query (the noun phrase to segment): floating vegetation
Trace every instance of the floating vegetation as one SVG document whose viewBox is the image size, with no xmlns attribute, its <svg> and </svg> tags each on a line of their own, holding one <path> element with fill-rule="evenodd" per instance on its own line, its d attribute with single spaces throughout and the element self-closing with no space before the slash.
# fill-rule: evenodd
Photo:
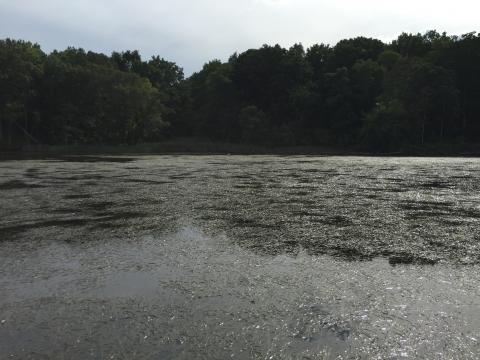
<svg viewBox="0 0 480 360">
<path fill-rule="evenodd" d="M 30 189 L 41 188 L 45 187 L 43 185 L 26 183 L 20 180 L 12 180 L 6 182 L 0 183 L 0 190 L 9 190 L 26 189 Z"/>
</svg>

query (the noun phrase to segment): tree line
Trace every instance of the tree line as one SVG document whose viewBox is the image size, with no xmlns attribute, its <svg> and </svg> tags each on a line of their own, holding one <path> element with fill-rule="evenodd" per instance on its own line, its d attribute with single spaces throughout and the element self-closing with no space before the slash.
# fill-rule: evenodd
<svg viewBox="0 0 480 360">
<path fill-rule="evenodd" d="M 132 144 L 188 137 L 203 138 L 216 141 L 274 146 L 323 145 L 364 148 L 373 151 L 396 151 L 405 146 L 429 144 L 470 143 L 480 141 L 480 35 L 473 33 L 456 36 L 430 31 L 424 34 L 402 34 L 389 44 L 376 39 L 361 37 L 339 41 L 335 46 L 318 44 L 306 49 L 299 43 L 289 48 L 268 45 L 233 55 L 225 62 L 214 60 L 204 65 L 201 70 L 186 78 L 179 66 L 158 56 L 143 61 L 138 51 L 114 52 L 110 56 L 75 48 L 45 54 L 38 44 L 12 39 L 0 40 L 0 145 L 25 144 Z"/>
</svg>

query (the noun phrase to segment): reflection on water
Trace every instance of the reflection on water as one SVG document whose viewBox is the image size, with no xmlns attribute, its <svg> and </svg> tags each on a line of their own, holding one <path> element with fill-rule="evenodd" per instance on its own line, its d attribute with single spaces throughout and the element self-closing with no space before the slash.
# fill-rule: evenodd
<svg viewBox="0 0 480 360">
<path fill-rule="evenodd" d="M 469 159 L 411 159 L 264 157 L 183 157 L 162 156 L 111 162 L 20 161 L 0 163 L 0 183 L 19 182 L 28 186 L 0 187 L 3 200 L 0 210 L 0 358 L 124 358 L 168 359 L 281 358 L 478 358 L 480 350 L 478 215 L 477 187 L 480 165 Z"/>
</svg>

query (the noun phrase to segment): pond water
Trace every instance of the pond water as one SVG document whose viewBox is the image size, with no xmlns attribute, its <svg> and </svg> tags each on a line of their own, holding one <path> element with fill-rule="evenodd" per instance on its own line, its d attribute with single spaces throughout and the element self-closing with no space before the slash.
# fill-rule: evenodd
<svg viewBox="0 0 480 360">
<path fill-rule="evenodd" d="M 354 358 L 379 359 L 419 358 L 440 359 L 478 359 L 480 355 L 480 163 L 477 159 L 457 158 L 292 157 L 266 156 L 130 156 L 121 157 L 71 157 L 0 162 L 0 358 L 119 359 L 350 359 Z"/>
</svg>

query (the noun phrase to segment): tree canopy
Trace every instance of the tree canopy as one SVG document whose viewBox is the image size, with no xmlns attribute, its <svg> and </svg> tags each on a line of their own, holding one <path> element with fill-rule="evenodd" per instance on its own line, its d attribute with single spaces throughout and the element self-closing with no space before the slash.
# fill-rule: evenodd
<svg viewBox="0 0 480 360">
<path fill-rule="evenodd" d="M 288 48 L 267 45 L 233 55 L 226 61 L 214 60 L 204 65 L 200 71 L 186 78 L 179 66 L 158 56 L 143 61 L 138 51 L 113 52 L 110 56 L 74 48 L 45 54 L 37 44 L 20 40 L 0 39 L 0 144 L 133 144 L 141 142 L 154 142 L 177 137 L 199 137 L 213 140 L 268 145 L 314 145 L 355 146 L 374 151 L 396 151 L 405 146 L 430 143 L 479 142 L 480 135 L 480 36 L 473 32 L 456 37 L 430 30 L 424 34 L 402 34 L 390 43 L 363 37 L 343 40 L 334 45 L 318 44 L 305 49 L 300 43 Z"/>
</svg>

